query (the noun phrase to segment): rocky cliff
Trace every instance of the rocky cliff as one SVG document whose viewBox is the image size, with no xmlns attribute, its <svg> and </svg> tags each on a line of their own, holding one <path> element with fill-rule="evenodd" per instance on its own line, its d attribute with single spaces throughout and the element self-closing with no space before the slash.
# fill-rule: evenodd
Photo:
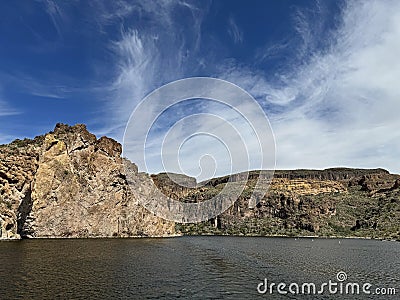
<svg viewBox="0 0 400 300">
<path fill-rule="evenodd" d="M 139 173 L 135 165 L 121 157 L 121 145 L 112 139 L 105 137 L 97 138 L 82 125 L 69 126 L 57 123 L 54 131 L 34 139 L 17 140 L 7 145 L 0 145 L 0 239 L 16 239 L 22 237 L 104 237 L 165 236 L 179 234 L 286 235 L 293 236 L 307 235 L 322 236 L 351 236 L 395 239 L 400 240 L 400 177 L 382 169 L 360 169 L 338 168 L 323 170 L 276 170 L 268 192 L 260 197 L 258 205 L 250 209 L 248 202 L 260 175 L 260 171 L 251 171 L 248 178 L 242 173 L 212 179 L 198 185 L 194 178 L 178 174 L 165 173 L 154 175 Z M 228 182 L 244 182 L 246 187 L 232 207 L 214 219 L 196 224 L 177 224 L 158 218 L 141 206 L 139 200 L 152 194 L 153 181 L 164 194 L 175 200 L 192 203 L 205 201 L 217 195 Z M 127 177 L 134 188 L 129 187 Z"/>
<path fill-rule="evenodd" d="M 268 192 L 260 200 L 257 206 L 253 208 L 248 208 L 248 201 L 260 172 L 256 171 L 250 172 L 244 191 L 233 206 L 214 220 L 197 224 L 177 224 L 177 229 L 185 234 L 224 234 L 247 235 L 332 236 L 382 238 L 400 240 L 400 176 L 381 169 L 359 169 L 336 168 L 324 170 L 288 170 L 276 171 Z M 220 191 L 226 182 L 244 180 L 244 174 L 236 174 L 230 178 L 226 176 L 211 180 L 202 188 L 200 193 L 195 189 L 185 194 L 181 201 L 205 201 Z"/>
<path fill-rule="evenodd" d="M 8 145 L 0 145 L 0 237 L 10 239 L 22 237 L 100 237 L 161 236 L 175 234 L 174 223 L 162 220 L 150 213 L 137 203 L 143 191 L 139 185 L 137 191 L 132 191 L 127 184 L 121 153 L 121 145 L 112 139 L 105 137 L 98 139 L 82 125 L 69 126 L 57 123 L 54 131 L 31 140 L 17 140 Z M 143 181 L 152 179 L 145 174 L 139 174 L 135 165 L 131 164 L 133 172 Z"/>
</svg>

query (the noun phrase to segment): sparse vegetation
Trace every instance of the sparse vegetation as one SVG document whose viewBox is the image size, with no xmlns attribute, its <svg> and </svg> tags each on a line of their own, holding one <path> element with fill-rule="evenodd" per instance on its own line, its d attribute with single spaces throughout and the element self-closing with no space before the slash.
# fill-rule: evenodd
<svg viewBox="0 0 400 300">
<path fill-rule="evenodd" d="M 254 184 L 250 180 L 234 207 L 225 212 L 220 216 L 221 226 L 216 228 L 213 222 L 209 221 L 196 224 L 177 224 L 176 229 L 184 234 L 191 235 L 209 234 L 230 235 L 244 235 L 273 236 L 277 235 L 294 236 L 305 236 L 314 235 L 328 237 L 361 237 L 400 240 L 400 188 L 378 190 L 381 185 L 391 186 L 399 177 L 395 175 L 388 175 L 384 173 L 385 178 L 379 177 L 371 179 L 373 185 L 377 185 L 377 191 L 365 190 L 363 181 L 359 179 L 351 181 L 331 181 L 332 188 L 338 183 L 346 188 L 340 191 L 324 192 L 317 193 L 318 188 L 313 191 L 309 189 L 312 185 L 314 189 L 319 184 L 320 190 L 329 185 L 317 180 L 312 180 L 308 183 L 290 181 L 292 185 L 290 189 L 295 192 L 289 192 L 287 188 L 288 183 L 275 181 L 272 185 L 267 195 L 263 198 L 255 209 L 249 209 L 246 204 L 252 192 Z M 220 191 L 223 185 L 219 180 L 217 186 L 210 186 L 201 193 L 203 199 L 209 199 Z M 191 197 L 186 196 L 183 201 Z M 298 183 L 298 187 L 292 186 Z"/>
</svg>

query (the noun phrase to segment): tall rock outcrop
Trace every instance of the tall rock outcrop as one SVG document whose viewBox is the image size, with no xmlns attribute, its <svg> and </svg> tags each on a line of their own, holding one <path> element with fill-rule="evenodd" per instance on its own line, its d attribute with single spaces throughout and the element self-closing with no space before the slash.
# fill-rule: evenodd
<svg viewBox="0 0 400 300">
<path fill-rule="evenodd" d="M 216 178 L 197 184 L 195 179 L 180 174 L 166 173 L 151 176 L 145 173 L 140 173 L 134 164 L 121 157 L 121 145 L 112 139 L 105 137 L 98 139 L 82 125 L 69 126 L 58 123 L 54 131 L 34 139 L 17 140 L 7 145 L 0 145 L 0 239 L 16 239 L 22 237 L 106 237 L 163 236 L 177 233 L 192 234 L 277 235 L 288 235 L 351 236 L 395 239 L 400 240 L 400 175 L 391 174 L 384 169 L 361 169 L 337 168 L 322 170 L 277 170 L 269 183 L 270 172 L 261 173 L 262 184 L 270 184 L 266 195 L 258 195 L 258 205 L 249 207 L 249 201 L 260 176 L 260 171 L 241 173 Z M 170 204 L 174 205 L 179 201 L 193 204 L 206 201 L 220 194 L 228 181 L 234 184 L 244 183 L 244 189 L 234 204 L 216 218 L 196 224 L 177 224 L 157 217 L 142 206 L 143 200 L 149 200 L 166 214 L 171 206 L 162 206 L 162 200 L 156 186 L 166 195 L 175 200 Z M 198 215 L 198 211 L 189 212 Z"/>
<path fill-rule="evenodd" d="M 218 194 L 227 182 L 242 182 L 246 184 L 242 193 L 232 206 L 214 219 L 196 224 L 177 224 L 177 228 L 184 234 L 252 235 L 263 236 L 277 235 L 302 236 L 306 235 L 321 236 L 336 236 L 380 238 L 400 240 L 400 175 L 392 174 L 383 169 L 366 169 L 333 168 L 324 170 L 276 170 L 271 182 L 260 180 L 261 184 L 270 184 L 268 190 L 265 195 L 259 195 L 259 201 L 255 207 L 249 207 L 249 200 L 259 178 L 268 179 L 271 175 L 267 173 L 267 177 L 258 171 L 254 171 L 211 179 L 203 186 L 195 189 L 187 190 L 180 197 L 180 201 L 191 202 L 207 201 Z M 170 186 L 167 191 L 174 191 L 174 187 Z"/>
<path fill-rule="evenodd" d="M 16 141 L 0 147 L 0 237 L 5 238 L 32 237 L 66 237 L 161 236 L 174 234 L 174 223 L 160 219 L 142 207 L 138 201 L 142 187 L 138 186 L 137 191 L 131 190 L 127 183 L 120 144 L 110 138 L 104 137 L 97 139 L 93 134 L 89 133 L 84 125 L 72 126 L 57 124 L 54 131 L 33 140 Z M 131 164 L 131 171 L 139 177 L 151 178 L 144 174 L 139 174 L 135 165 Z"/>
</svg>

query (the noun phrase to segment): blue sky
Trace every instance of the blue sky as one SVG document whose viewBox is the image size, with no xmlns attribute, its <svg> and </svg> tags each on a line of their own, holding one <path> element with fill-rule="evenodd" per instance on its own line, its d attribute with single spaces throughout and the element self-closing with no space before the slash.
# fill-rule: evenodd
<svg viewBox="0 0 400 300">
<path fill-rule="evenodd" d="M 358 1 L 274 1 L 270 0 L 238 1 L 182 1 L 9 1 L 0 3 L 0 143 L 7 143 L 15 138 L 32 137 L 52 130 L 57 122 L 72 124 L 85 122 L 90 130 L 99 136 L 107 135 L 121 141 L 130 113 L 143 97 L 156 88 L 171 81 L 191 76 L 209 76 L 228 80 L 245 89 L 253 95 L 269 117 L 275 135 L 277 168 L 323 168 L 337 166 L 362 167 L 381 167 L 400 173 L 398 158 L 400 151 L 400 91 L 397 87 L 400 76 L 400 2 L 394 0 Z M 184 104 L 169 114 L 173 116 L 204 109 Z M 161 131 L 168 129 L 169 120 L 159 124 Z"/>
</svg>

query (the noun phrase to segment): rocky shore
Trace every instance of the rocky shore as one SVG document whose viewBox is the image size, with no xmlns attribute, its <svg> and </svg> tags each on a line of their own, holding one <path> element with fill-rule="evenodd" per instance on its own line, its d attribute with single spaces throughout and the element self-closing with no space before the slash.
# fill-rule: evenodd
<svg viewBox="0 0 400 300">
<path fill-rule="evenodd" d="M 337 168 L 324 170 L 311 170 L 277 171 L 267 193 L 260 200 L 255 208 L 248 208 L 248 200 L 255 184 L 257 172 L 252 172 L 254 176 L 250 177 L 242 194 L 233 206 L 214 220 L 197 224 L 178 224 L 176 229 L 186 234 L 211 234 L 257 236 L 291 236 L 346 237 L 400 240 L 400 176 L 381 169 L 358 169 Z M 203 188 L 202 193 L 209 195 L 216 194 L 227 179 L 219 178 Z M 193 191 L 181 198 L 191 201 L 203 196 Z"/>
<path fill-rule="evenodd" d="M 268 192 L 260 197 L 257 206 L 253 208 L 248 207 L 248 200 L 260 175 L 258 171 L 251 171 L 243 192 L 233 206 L 215 219 L 196 224 L 178 224 L 158 218 L 141 206 L 138 200 L 147 195 L 152 187 L 151 180 L 169 197 L 184 202 L 206 201 L 219 193 L 226 183 L 245 180 L 244 174 L 215 178 L 200 186 L 193 178 L 175 174 L 185 186 L 178 186 L 166 174 L 150 175 L 138 172 L 137 166 L 121 157 L 122 146 L 117 142 L 107 137 L 97 138 L 87 130 L 85 125 L 70 126 L 58 123 L 53 131 L 33 139 L 18 140 L 6 145 L 0 145 L 0 239 L 39 238 L 80 238 L 164 236 L 207 234 L 229 235 L 350 237 L 391 239 L 400 240 L 400 177 L 383 169 L 362 169 L 336 168 L 324 170 L 276 170 Z M 129 166 L 129 175 L 136 185 L 134 189 L 129 188 L 124 166 Z"/>
<path fill-rule="evenodd" d="M 88 132 L 85 125 L 69 126 L 57 123 L 54 131 L 31 140 L 17 140 L 7 145 L 0 146 L 0 238 L 7 239 L 49 237 L 120 237 L 143 236 L 166 236 L 175 234 L 175 223 L 159 219 L 139 205 L 138 200 L 143 190 L 132 191 L 127 184 L 121 154 L 122 148 L 120 144 L 110 138 L 104 137 L 99 138 Z M 149 176 L 137 172 L 136 166 L 132 164 L 132 172 L 142 181 L 151 180 Z"/>
</svg>

